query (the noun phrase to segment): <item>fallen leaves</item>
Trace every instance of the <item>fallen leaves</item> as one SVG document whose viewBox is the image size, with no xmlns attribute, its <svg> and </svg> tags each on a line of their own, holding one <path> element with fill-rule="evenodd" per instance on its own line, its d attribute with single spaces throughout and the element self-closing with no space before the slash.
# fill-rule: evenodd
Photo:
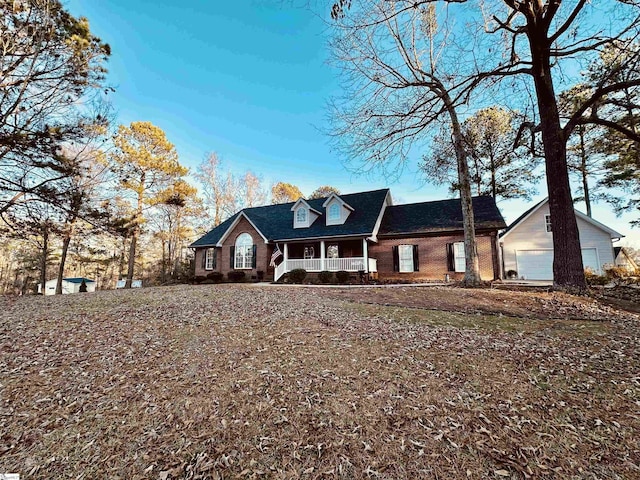
<svg viewBox="0 0 640 480">
<path fill-rule="evenodd" d="M 160 480 L 214 478 L 447 478 L 632 477 L 637 474 L 640 389 L 637 318 L 621 315 L 609 323 L 528 320 L 427 310 L 432 289 L 392 289 L 396 306 L 352 305 L 320 289 L 220 285 L 188 286 L 53 297 L 19 298 L 5 303 L 0 311 L 0 465 L 8 471 L 19 471 L 34 478 L 152 478 Z M 467 291 L 434 289 L 448 304 L 458 297 L 457 310 L 470 307 Z M 371 303 L 390 302 L 384 290 L 358 289 L 358 295 Z M 574 311 L 569 298 L 552 297 L 539 305 L 565 312 Z M 488 293 L 482 303 L 502 305 L 500 293 Z"/>
</svg>

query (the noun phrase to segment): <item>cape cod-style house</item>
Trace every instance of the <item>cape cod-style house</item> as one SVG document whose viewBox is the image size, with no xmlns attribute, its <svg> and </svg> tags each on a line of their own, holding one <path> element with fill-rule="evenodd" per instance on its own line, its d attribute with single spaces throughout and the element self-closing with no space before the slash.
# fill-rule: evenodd
<svg viewBox="0 0 640 480">
<path fill-rule="evenodd" d="M 389 189 L 340 195 L 334 194 L 324 198 L 308 200 L 301 198 L 295 202 L 243 209 L 190 245 L 195 251 L 195 276 L 204 276 L 215 271 L 225 275 L 234 270 L 244 270 L 248 277 L 277 281 L 293 269 L 304 268 L 307 272 L 336 271 L 360 272 L 384 279 L 415 280 L 431 279 L 442 280 L 447 273 L 451 279 L 461 278 L 465 270 L 462 217 L 460 199 L 455 199 L 399 205 L 393 205 Z M 501 270 L 498 253 L 498 231 L 507 226 L 492 197 L 474 197 L 473 201 L 481 276 L 488 280 L 498 278 Z M 274 267 L 270 265 L 275 246 L 282 252 Z"/>
</svg>

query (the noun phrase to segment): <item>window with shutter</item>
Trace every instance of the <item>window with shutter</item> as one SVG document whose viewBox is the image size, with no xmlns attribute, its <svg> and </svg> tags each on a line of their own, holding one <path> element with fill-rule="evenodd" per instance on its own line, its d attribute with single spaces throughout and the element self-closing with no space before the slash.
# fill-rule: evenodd
<svg viewBox="0 0 640 480">
<path fill-rule="evenodd" d="M 235 250 L 234 269 L 249 269 L 253 268 L 254 250 L 254 244 L 251 235 L 247 233 L 243 233 L 237 237 L 235 245 Z"/>
<path fill-rule="evenodd" d="M 393 246 L 392 248 L 393 262 L 393 271 L 398 273 L 399 269 L 399 261 L 398 246 Z"/>
<path fill-rule="evenodd" d="M 204 268 L 207 270 L 214 270 L 216 267 L 216 253 L 214 248 L 209 248 L 205 251 L 204 258 Z"/>
<path fill-rule="evenodd" d="M 453 247 L 453 243 L 448 243 L 446 244 L 447 254 L 447 269 L 452 272 L 455 271 L 454 254 Z"/>
<path fill-rule="evenodd" d="M 457 242 L 453 244 L 454 256 L 454 262 L 455 272 L 465 272 L 466 268 L 466 262 L 465 255 L 464 242 Z"/>
<path fill-rule="evenodd" d="M 414 255 L 413 257 L 414 250 L 413 245 L 398 245 L 399 267 L 399 272 L 403 273 L 412 272 L 414 271 Z"/>
</svg>

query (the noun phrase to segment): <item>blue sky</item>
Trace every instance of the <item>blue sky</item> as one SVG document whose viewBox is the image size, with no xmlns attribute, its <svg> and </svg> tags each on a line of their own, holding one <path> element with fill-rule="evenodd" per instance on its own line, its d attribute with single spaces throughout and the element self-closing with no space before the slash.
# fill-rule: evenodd
<svg viewBox="0 0 640 480">
<path fill-rule="evenodd" d="M 268 184 L 279 181 L 295 184 L 307 195 L 320 185 L 333 185 L 345 193 L 390 187 L 397 204 L 447 198 L 447 189 L 424 184 L 414 164 L 408 164 L 399 181 L 391 183 L 382 177 L 362 177 L 350 173 L 330 149 L 326 133 L 326 101 L 339 90 L 336 74 L 327 64 L 326 27 L 316 13 L 292 6 L 295 2 L 276 0 L 240 0 L 236 2 L 197 0 L 179 2 L 164 0 L 68 0 L 66 4 L 72 14 L 89 18 L 92 32 L 111 45 L 112 53 L 109 63 L 109 83 L 117 89 L 111 96 L 118 122 L 149 121 L 163 129 L 171 142 L 175 144 L 182 164 L 193 169 L 210 151 L 218 152 L 227 167 L 240 174 L 250 168 Z M 627 236 L 623 243 L 640 247 L 640 233 L 629 228 L 630 217 L 617 218 L 605 204 L 594 207 L 594 217 Z M 508 223 L 531 205 L 523 201 L 500 202 L 500 207 Z M 536 201 L 546 195 L 546 185 L 540 184 Z"/>
</svg>

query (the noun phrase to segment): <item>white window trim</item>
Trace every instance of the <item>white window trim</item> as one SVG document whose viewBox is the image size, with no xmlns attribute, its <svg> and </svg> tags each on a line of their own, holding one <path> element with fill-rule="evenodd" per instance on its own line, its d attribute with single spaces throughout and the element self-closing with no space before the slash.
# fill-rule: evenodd
<svg viewBox="0 0 640 480">
<path fill-rule="evenodd" d="M 550 214 L 546 214 L 544 215 L 545 225 L 545 231 L 548 233 L 552 233 L 552 229 L 551 216 Z"/>
<path fill-rule="evenodd" d="M 453 251 L 454 271 L 458 273 L 464 273 L 466 270 L 466 258 L 464 248 L 464 242 L 455 242 L 453 245 Z M 461 254 L 458 252 L 461 251 Z M 461 264 L 458 262 L 461 261 Z"/>
<path fill-rule="evenodd" d="M 234 269 L 239 270 L 251 270 L 253 262 L 253 240 L 250 234 L 245 232 L 239 235 L 236 240 L 234 255 Z M 242 238 L 249 238 L 249 244 L 244 243 L 240 244 L 239 243 Z"/>
<path fill-rule="evenodd" d="M 205 251 L 205 270 L 212 270 L 214 269 L 213 265 L 216 253 L 214 248 L 207 248 Z"/>
<path fill-rule="evenodd" d="M 414 249 L 413 245 L 398 245 L 398 269 L 400 273 L 414 273 L 414 256 L 413 258 Z M 403 259 L 406 264 L 411 266 L 408 269 L 403 263 Z M 405 252 L 406 257 L 403 257 L 403 252 Z"/>
</svg>

